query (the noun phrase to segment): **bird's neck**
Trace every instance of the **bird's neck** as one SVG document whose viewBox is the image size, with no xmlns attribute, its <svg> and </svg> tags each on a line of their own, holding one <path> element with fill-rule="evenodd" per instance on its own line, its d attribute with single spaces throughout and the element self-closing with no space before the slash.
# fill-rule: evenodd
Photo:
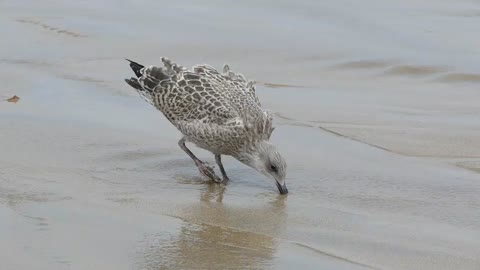
<svg viewBox="0 0 480 270">
<path fill-rule="evenodd" d="M 254 162 L 255 164 L 257 160 L 259 160 L 261 156 L 265 151 L 270 144 L 268 141 L 267 141 L 261 140 L 263 141 L 258 141 L 251 143 L 245 145 L 242 150 L 238 154 L 234 155 L 235 158 L 241 162 L 249 166 L 253 166 Z"/>
</svg>

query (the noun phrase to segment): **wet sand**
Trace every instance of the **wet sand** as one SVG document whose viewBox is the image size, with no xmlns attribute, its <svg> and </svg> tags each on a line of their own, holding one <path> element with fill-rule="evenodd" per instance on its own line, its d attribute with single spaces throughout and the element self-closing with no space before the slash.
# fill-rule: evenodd
<svg viewBox="0 0 480 270">
<path fill-rule="evenodd" d="M 479 60 L 478 37 L 470 34 L 480 17 L 474 12 L 480 5 L 466 1 L 425 2 L 409 1 L 381 1 L 320 3 L 313 1 L 241 2 L 193 1 L 170 3 L 163 1 L 78 2 L 66 4 L 61 1 L 0 1 L 0 30 L 6 39 L 0 43 L 0 99 L 20 96 L 18 103 L 0 102 L 0 224 L 2 269 L 407 269 L 480 269 L 480 153 Z M 229 157 L 224 160 L 232 181 L 226 186 L 211 184 L 200 177 L 192 162 L 176 145 L 180 135 L 156 109 L 152 109 L 122 79 L 132 75 L 123 58 L 128 57 L 147 64 L 157 64 L 160 56 L 166 56 L 186 66 L 205 62 L 218 67 L 225 63 L 259 83 L 257 91 L 265 107 L 275 111 L 277 127 L 272 138 L 287 158 L 289 196 L 280 196 L 271 182 Z M 203 159 L 213 164 L 213 157 L 203 150 L 192 149 Z"/>
</svg>

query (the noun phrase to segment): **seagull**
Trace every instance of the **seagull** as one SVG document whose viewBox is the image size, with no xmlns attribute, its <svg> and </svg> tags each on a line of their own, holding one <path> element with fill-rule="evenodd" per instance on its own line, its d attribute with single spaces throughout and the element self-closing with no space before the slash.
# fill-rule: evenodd
<svg viewBox="0 0 480 270">
<path fill-rule="evenodd" d="M 285 160 L 279 152 L 276 146 L 269 142 L 271 135 L 274 130 L 272 113 L 261 108 L 261 104 L 255 92 L 255 82 L 247 79 L 241 74 L 231 71 L 229 65 L 224 65 L 222 72 L 206 64 L 193 66 L 191 71 L 162 56 L 163 66 L 144 66 L 126 58 L 136 77 L 125 79 L 126 83 L 133 87 L 143 99 L 161 112 L 184 136 L 177 143 L 183 151 L 193 160 L 199 171 L 203 175 L 218 183 L 227 183 L 229 179 L 223 166 L 221 156 L 226 155 L 231 156 L 246 165 L 253 168 L 268 178 L 273 180 L 281 194 L 288 194 L 285 181 L 287 165 Z M 198 147 L 213 153 L 223 178 L 216 175 L 212 166 L 198 159 L 186 146 L 186 142 L 192 143 Z"/>
</svg>

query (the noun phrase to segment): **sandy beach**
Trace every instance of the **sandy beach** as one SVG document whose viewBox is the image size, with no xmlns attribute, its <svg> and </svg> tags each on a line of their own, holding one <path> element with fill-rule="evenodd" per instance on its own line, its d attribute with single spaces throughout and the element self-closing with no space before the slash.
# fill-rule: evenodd
<svg viewBox="0 0 480 270">
<path fill-rule="evenodd" d="M 0 268 L 7 270 L 97 269 L 101 270 L 182 269 L 406 269 L 411 270 L 480 269 L 480 50 L 479 43 L 480 4 L 470 0 L 414 1 L 284 1 L 179 1 L 125 0 L 113 1 L 5 0 L 0 2 L 0 131 Z M 220 68 L 227 62 L 234 71 L 258 82 L 257 91 L 264 107 L 273 110 L 277 127 L 271 138 L 288 161 L 287 196 L 280 195 L 272 182 L 230 157 L 223 158 L 231 179 L 227 186 L 214 184 L 201 177 L 192 161 L 176 144 L 181 135 L 156 109 L 147 104 L 122 79 L 133 76 L 124 57 L 149 65 L 158 65 L 163 55 L 185 66 L 204 63 Z M 191 147 L 203 161 L 215 163 L 211 153 Z M 16 103 L 5 100 L 15 95 L 20 98 Z"/>
</svg>

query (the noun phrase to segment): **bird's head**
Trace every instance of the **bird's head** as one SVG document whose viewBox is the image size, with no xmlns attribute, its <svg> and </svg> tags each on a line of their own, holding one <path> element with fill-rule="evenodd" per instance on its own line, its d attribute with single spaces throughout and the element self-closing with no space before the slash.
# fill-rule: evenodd
<svg viewBox="0 0 480 270">
<path fill-rule="evenodd" d="M 288 192 L 285 181 L 287 165 L 285 160 L 274 145 L 268 142 L 263 141 L 258 144 L 254 151 L 250 152 L 247 158 L 240 161 L 253 168 L 274 181 L 281 195 L 282 194 L 287 194 Z"/>
</svg>

